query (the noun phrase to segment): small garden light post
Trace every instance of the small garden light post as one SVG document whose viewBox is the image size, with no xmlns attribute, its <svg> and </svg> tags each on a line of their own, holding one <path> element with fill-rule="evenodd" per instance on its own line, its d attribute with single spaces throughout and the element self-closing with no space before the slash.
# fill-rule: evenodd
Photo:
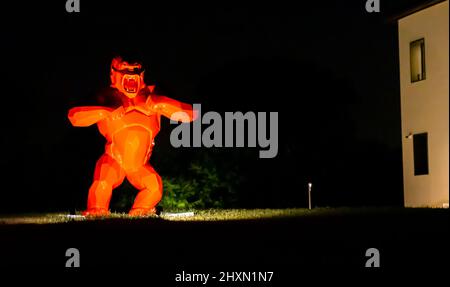
<svg viewBox="0 0 450 287">
<path fill-rule="evenodd" d="M 311 204 L 311 194 L 312 184 L 310 181 L 308 184 L 308 200 L 309 206 L 308 204 L 310 211 L 312 207 Z"/>
</svg>

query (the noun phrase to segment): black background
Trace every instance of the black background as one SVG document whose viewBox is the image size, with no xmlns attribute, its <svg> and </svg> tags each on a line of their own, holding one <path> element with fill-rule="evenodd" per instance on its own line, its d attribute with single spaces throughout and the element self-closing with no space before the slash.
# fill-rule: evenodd
<svg viewBox="0 0 450 287">
<path fill-rule="evenodd" d="M 95 104 L 95 96 L 109 84 L 108 68 L 112 57 L 118 53 L 130 54 L 142 60 L 146 66 L 147 83 L 156 84 L 158 92 L 188 103 L 201 103 L 204 111 L 275 111 L 279 113 L 279 153 L 275 159 L 258 159 L 258 149 L 222 149 L 213 152 L 218 166 L 228 163 L 238 166 L 245 181 L 239 191 L 242 196 L 238 207 L 306 207 L 307 182 L 314 182 L 315 206 L 355 206 L 382 205 L 403 206 L 397 23 L 391 17 L 422 1 L 382 1 L 380 13 L 366 13 L 364 0 L 353 1 L 301 1 L 294 6 L 285 3 L 247 4 L 242 3 L 192 4 L 166 3 L 151 1 L 81 1 L 81 13 L 68 14 L 65 10 L 65 1 L 54 2 L 44 1 L 22 2 L 2 5 L 2 41 L 3 51 L 1 75 L 3 83 L 1 120 L 2 134 L 0 143 L 2 174 L 1 212 L 22 212 L 83 209 L 96 161 L 102 153 L 104 140 L 94 128 L 73 128 L 67 119 L 67 110 L 74 106 Z M 181 168 L 205 152 L 206 148 L 176 149 L 171 147 L 169 137 L 172 127 L 165 119 L 151 162 L 161 175 L 169 174 L 175 168 Z"/>
<path fill-rule="evenodd" d="M 275 159 L 258 159 L 258 149 L 174 149 L 168 140 L 173 127 L 164 119 L 151 162 L 162 176 L 174 174 L 205 154 L 212 155 L 215 165 L 225 170 L 230 166 L 238 167 L 242 180 L 237 207 L 307 207 L 306 189 L 309 181 L 314 182 L 313 197 L 315 206 L 376 206 L 308 217 L 214 222 L 172 222 L 155 219 L 117 219 L 42 225 L 3 225 L 0 231 L 0 265 L 50 265 L 64 268 L 66 248 L 80 248 L 82 266 L 95 267 L 93 279 L 120 279 L 124 270 L 100 275 L 98 266 L 143 264 L 145 270 L 132 269 L 133 277 L 127 277 L 128 281 L 145 280 L 149 285 L 159 279 L 173 283 L 174 274 L 183 270 L 195 272 L 222 271 L 216 264 L 225 264 L 223 271 L 277 271 L 279 281 L 314 279 L 317 283 L 336 278 L 322 274 L 315 277 L 307 271 L 312 267 L 347 268 L 361 271 L 367 258 L 364 253 L 367 248 L 380 248 L 382 266 L 397 273 L 400 268 L 408 268 L 407 278 L 415 278 L 427 267 L 435 274 L 426 278 L 441 278 L 448 254 L 448 214 L 446 210 L 384 210 L 380 206 L 403 207 L 399 76 L 397 23 L 390 18 L 423 1 L 381 0 L 381 13 L 366 13 L 364 0 L 344 1 L 303 1 L 290 5 L 280 2 L 251 4 L 226 2 L 213 4 L 170 3 L 151 1 L 81 1 L 81 14 L 65 12 L 65 0 L 1 3 L 2 93 L 0 156 L 1 174 L 0 213 L 83 210 L 96 161 L 103 151 L 104 140 L 94 128 L 73 128 L 67 118 L 67 111 L 74 106 L 95 104 L 96 97 L 109 83 L 109 67 L 111 59 L 117 53 L 130 54 L 145 62 L 147 82 L 156 85 L 158 92 L 188 103 L 201 103 L 204 111 L 274 111 L 279 113 L 279 153 Z M 290 269 L 269 266 L 294 263 Z M 380 272 L 367 271 L 372 278 Z M 422 269 L 414 274 L 410 268 Z"/>
</svg>

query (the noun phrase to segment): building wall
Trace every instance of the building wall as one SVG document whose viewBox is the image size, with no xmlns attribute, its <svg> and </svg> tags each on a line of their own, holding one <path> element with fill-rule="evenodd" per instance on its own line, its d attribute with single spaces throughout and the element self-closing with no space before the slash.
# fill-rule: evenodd
<svg viewBox="0 0 450 287">
<path fill-rule="evenodd" d="M 404 204 L 408 207 L 430 206 L 440 207 L 449 202 L 449 13 L 448 0 L 408 16 L 399 20 L 398 26 L 399 32 L 399 46 L 401 101 L 402 133 L 404 189 Z M 413 139 L 407 138 L 408 134 L 417 134 L 424 132 L 428 132 L 428 146 L 429 174 L 414 176 Z M 426 80 L 411 83 L 410 68 L 410 42 L 421 38 L 425 38 L 425 60 Z"/>
</svg>

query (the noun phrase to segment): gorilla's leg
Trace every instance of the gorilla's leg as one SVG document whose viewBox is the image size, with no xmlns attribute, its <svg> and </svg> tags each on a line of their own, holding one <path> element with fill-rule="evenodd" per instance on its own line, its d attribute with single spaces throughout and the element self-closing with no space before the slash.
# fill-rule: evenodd
<svg viewBox="0 0 450 287">
<path fill-rule="evenodd" d="M 156 211 L 155 207 L 162 197 L 162 193 L 163 187 L 161 178 L 153 168 L 148 164 L 135 171 L 127 173 L 127 178 L 133 186 L 140 190 L 136 197 L 132 208 L 129 213 L 132 216 L 142 216 L 150 214 L 154 214 Z"/>
<path fill-rule="evenodd" d="M 125 172 L 113 158 L 106 154 L 104 154 L 97 162 L 94 177 L 94 181 L 89 190 L 87 210 L 84 213 L 84 215 L 91 216 L 100 216 L 109 214 L 109 205 L 112 193 L 112 190 L 122 183 L 125 177 Z"/>
</svg>

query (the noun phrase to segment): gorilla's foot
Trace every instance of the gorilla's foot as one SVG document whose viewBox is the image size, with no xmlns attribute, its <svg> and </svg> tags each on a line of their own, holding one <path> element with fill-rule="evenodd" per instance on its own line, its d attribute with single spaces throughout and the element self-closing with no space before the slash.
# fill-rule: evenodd
<svg viewBox="0 0 450 287">
<path fill-rule="evenodd" d="M 151 215 L 156 215 L 156 208 L 134 208 L 129 211 L 129 216 L 138 217 L 143 217 Z"/>
<path fill-rule="evenodd" d="M 87 210 L 83 212 L 82 211 L 82 215 L 88 217 L 97 217 L 108 216 L 110 215 L 110 211 L 108 209 L 100 208 L 92 208 Z"/>
</svg>

